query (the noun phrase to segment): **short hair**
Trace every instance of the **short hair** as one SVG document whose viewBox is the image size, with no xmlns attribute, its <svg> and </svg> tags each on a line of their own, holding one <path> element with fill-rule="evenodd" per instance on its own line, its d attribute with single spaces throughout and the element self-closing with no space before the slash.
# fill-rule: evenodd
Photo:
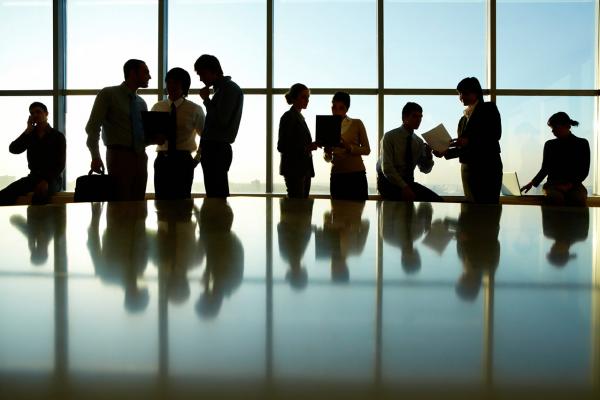
<svg viewBox="0 0 600 400">
<path fill-rule="evenodd" d="M 176 67 L 171 69 L 167 73 L 165 77 L 165 83 L 170 79 L 180 82 L 182 87 L 184 97 L 188 95 L 191 84 L 191 78 L 189 73 L 183 68 Z"/>
<path fill-rule="evenodd" d="M 285 98 L 287 102 L 287 103 L 291 105 L 298 97 L 302 91 L 307 90 L 309 90 L 307 86 L 301 83 L 294 83 L 290 88 L 285 94 Z"/>
<path fill-rule="evenodd" d="M 219 75 L 223 75 L 223 71 L 220 64 L 219 60 L 213 55 L 203 54 L 198 58 L 194 64 L 195 71 L 198 71 L 204 69 L 214 72 L 218 73 Z"/>
<path fill-rule="evenodd" d="M 46 113 L 48 113 L 48 110 L 46 105 L 40 102 L 36 101 L 32 103 L 31 103 L 29 107 L 29 109 L 30 113 L 32 109 L 35 108 L 40 108 Z"/>
<path fill-rule="evenodd" d="M 125 63 L 123 67 L 124 76 L 125 80 L 126 80 L 131 72 L 139 70 L 140 67 L 145 64 L 145 62 L 141 60 L 137 59 L 130 59 L 125 62 Z"/>
<path fill-rule="evenodd" d="M 407 117 L 411 114 L 415 112 L 421 112 L 423 111 L 422 107 L 418 104 L 414 102 L 407 102 L 403 108 L 402 111 L 402 118 L 406 118 Z"/>
<path fill-rule="evenodd" d="M 476 77 L 468 77 L 461 80 L 458 84 L 456 89 L 460 93 L 472 93 L 476 95 L 481 102 L 483 99 L 483 90 L 479 81 Z"/>
<path fill-rule="evenodd" d="M 549 127 L 564 126 L 570 126 L 570 127 L 579 125 L 579 122 L 571 119 L 567 113 L 562 111 L 554 114 L 549 118 L 547 123 Z"/>
<path fill-rule="evenodd" d="M 346 109 L 350 109 L 350 96 L 347 92 L 337 91 L 334 95 L 332 99 L 332 103 L 337 102 L 341 102 L 345 105 Z"/>
</svg>

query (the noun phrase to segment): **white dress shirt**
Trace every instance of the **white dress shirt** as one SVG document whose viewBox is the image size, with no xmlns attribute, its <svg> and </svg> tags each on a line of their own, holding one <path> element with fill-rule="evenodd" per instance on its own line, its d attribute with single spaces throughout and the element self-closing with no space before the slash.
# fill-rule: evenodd
<svg viewBox="0 0 600 400">
<path fill-rule="evenodd" d="M 199 142 L 196 141 L 196 137 L 201 135 L 205 119 L 205 115 L 201 106 L 193 102 L 182 97 L 175 101 L 177 125 L 176 138 L 176 150 L 190 151 L 191 152 L 197 151 L 195 159 L 199 160 L 200 154 Z M 170 112 L 172 102 L 169 98 L 157 103 L 152 107 L 152 111 L 166 112 Z M 168 151 L 168 140 L 165 143 L 161 145 L 157 145 L 156 151 Z M 165 132 L 165 137 L 168 137 L 168 132 Z"/>
</svg>

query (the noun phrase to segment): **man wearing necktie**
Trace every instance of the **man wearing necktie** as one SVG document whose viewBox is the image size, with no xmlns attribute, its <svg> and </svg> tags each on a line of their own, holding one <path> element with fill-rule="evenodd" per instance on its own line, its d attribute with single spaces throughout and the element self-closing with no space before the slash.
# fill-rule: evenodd
<svg viewBox="0 0 600 400">
<path fill-rule="evenodd" d="M 204 112 L 201 106 L 187 99 L 188 94 L 191 83 L 191 77 L 186 70 L 177 67 L 168 71 L 165 78 L 168 98 L 157 103 L 152 107 L 152 111 L 169 112 L 170 116 L 169 130 L 166 134 L 167 142 L 157 146 L 157 155 L 154 165 L 154 180 L 156 199 L 167 200 L 191 198 L 191 191 L 194 175 L 194 170 L 200 160 L 200 150 L 196 136 L 201 136 L 205 118 Z M 195 158 L 190 154 L 196 152 Z"/>
<path fill-rule="evenodd" d="M 99 140 L 101 130 L 103 143 L 106 147 L 106 155 L 108 174 L 113 177 L 116 187 L 116 200 L 144 200 L 147 180 L 147 157 L 145 151 L 146 146 L 141 116 L 141 111 L 147 111 L 147 106 L 145 102 L 137 93 L 138 88 L 147 88 L 151 78 L 148 67 L 144 61 L 131 59 L 125 63 L 123 68 L 125 81 L 121 85 L 103 88 L 97 95 L 87 124 L 85 129 L 88 137 L 86 142 L 92 157 L 91 166 L 92 170 L 99 173 L 104 172 L 104 166 L 99 149 Z"/>
<path fill-rule="evenodd" d="M 414 131 L 419 128 L 423 115 L 421 106 L 409 101 L 402 110 L 403 125 L 386 133 L 381 141 L 380 158 L 377 163 L 377 183 L 378 191 L 384 199 L 410 201 L 443 201 L 442 198 L 426 187 L 414 181 L 414 170 L 417 165 L 422 173 L 430 173 L 434 164 L 431 148 L 424 143 L 422 139 L 415 135 Z"/>
</svg>

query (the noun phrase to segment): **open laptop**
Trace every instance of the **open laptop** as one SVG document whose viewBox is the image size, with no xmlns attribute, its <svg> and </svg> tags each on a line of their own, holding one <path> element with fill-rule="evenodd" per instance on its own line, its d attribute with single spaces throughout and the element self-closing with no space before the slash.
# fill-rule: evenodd
<svg viewBox="0 0 600 400">
<path fill-rule="evenodd" d="M 503 196 L 522 196 L 520 189 L 520 186 L 517 174 L 516 172 L 503 172 L 501 192 Z"/>
<path fill-rule="evenodd" d="M 316 142 L 319 146 L 328 147 L 339 146 L 341 139 L 341 131 L 342 117 L 331 115 L 316 115 Z"/>
</svg>

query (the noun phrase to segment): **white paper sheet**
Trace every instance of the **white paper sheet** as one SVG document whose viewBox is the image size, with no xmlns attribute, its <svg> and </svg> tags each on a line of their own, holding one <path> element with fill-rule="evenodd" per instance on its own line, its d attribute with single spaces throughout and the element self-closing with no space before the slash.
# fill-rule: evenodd
<svg viewBox="0 0 600 400">
<path fill-rule="evenodd" d="M 445 152 L 449 147 L 450 142 L 452 138 L 446 129 L 443 124 L 439 124 L 439 125 L 432 129 L 426 132 L 421 135 L 427 144 L 434 150 L 440 152 Z"/>
</svg>

